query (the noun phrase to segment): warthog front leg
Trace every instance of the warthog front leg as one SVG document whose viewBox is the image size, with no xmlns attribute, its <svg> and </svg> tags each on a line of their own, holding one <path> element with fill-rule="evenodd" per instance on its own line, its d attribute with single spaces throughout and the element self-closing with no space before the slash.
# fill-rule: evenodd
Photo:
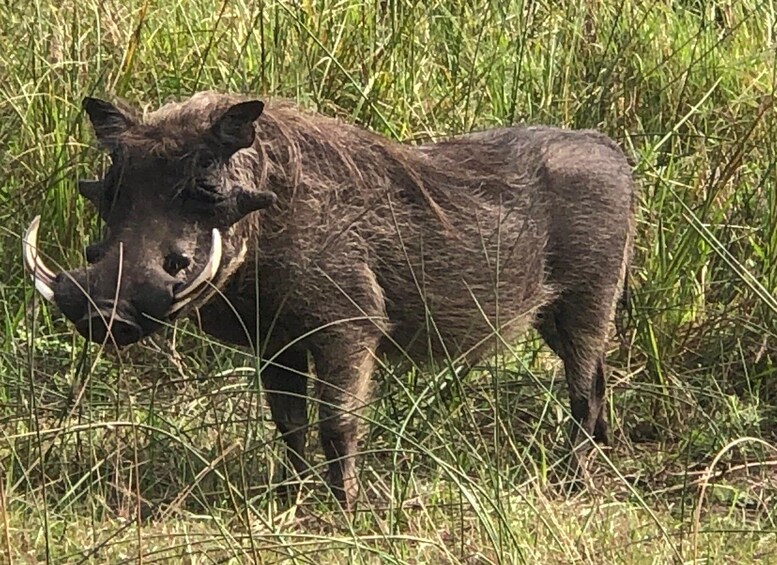
<svg viewBox="0 0 777 565">
<path fill-rule="evenodd" d="M 349 343 L 344 343 L 343 338 L 334 340 L 339 346 L 329 348 L 328 353 L 315 358 L 318 380 L 316 385 L 319 404 L 319 418 L 320 439 L 328 464 L 328 483 L 334 494 L 345 510 L 351 510 L 359 490 L 356 472 L 356 457 L 360 428 L 361 412 L 370 400 L 371 378 L 375 364 L 375 351 L 380 340 L 380 335 L 368 335 L 361 330 L 347 338 Z"/>
<path fill-rule="evenodd" d="M 305 457 L 306 434 L 308 426 L 307 411 L 307 378 L 308 368 L 306 352 L 288 352 L 279 356 L 262 369 L 262 380 L 274 422 L 285 443 L 288 462 L 301 480 L 307 472 L 308 466 Z M 289 476 L 284 467 L 281 479 L 285 480 Z M 290 495 L 295 489 L 290 488 L 286 490 Z"/>
</svg>

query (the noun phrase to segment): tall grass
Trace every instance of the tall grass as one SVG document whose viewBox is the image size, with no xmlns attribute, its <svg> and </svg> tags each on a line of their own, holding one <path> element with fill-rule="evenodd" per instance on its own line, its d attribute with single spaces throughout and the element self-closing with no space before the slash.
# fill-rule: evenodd
<svg viewBox="0 0 777 565">
<path fill-rule="evenodd" d="M 580 0 L 565 3 L 505 1 L 245 1 L 163 0 L 52 2 L 33 0 L 0 6 L 0 269 L 0 423 L 0 553 L 8 562 L 253 562 L 414 562 L 517 563 L 729 561 L 777 556 L 774 473 L 777 407 L 777 170 L 777 132 L 774 103 L 777 6 L 772 1 L 746 0 L 730 3 Z M 462 381 L 446 370 L 433 374 L 382 369 L 362 453 L 362 508 L 351 521 L 338 516 L 319 481 L 304 489 L 297 505 L 282 506 L 269 486 L 281 460 L 255 376 L 256 359 L 210 340 L 185 323 L 119 356 L 82 343 L 56 311 L 40 304 L 22 271 L 19 235 L 35 213 L 43 214 L 45 251 L 56 265 L 75 265 L 98 226 L 91 209 L 76 195 L 75 180 L 98 172 L 102 161 L 80 112 L 84 95 L 117 96 L 148 107 L 207 88 L 295 98 L 299 103 L 408 143 L 518 121 L 600 129 L 618 140 L 633 156 L 642 195 L 636 257 L 632 271 L 632 318 L 620 343 L 613 340 L 610 417 L 616 432 L 615 449 L 599 454 L 590 488 L 569 498 L 552 489 L 567 416 L 562 367 L 532 336 Z"/>
</svg>

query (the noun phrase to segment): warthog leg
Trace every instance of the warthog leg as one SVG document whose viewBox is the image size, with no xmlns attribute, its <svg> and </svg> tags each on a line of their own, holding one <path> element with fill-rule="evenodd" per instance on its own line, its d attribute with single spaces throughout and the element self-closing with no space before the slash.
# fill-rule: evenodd
<svg viewBox="0 0 777 565">
<path fill-rule="evenodd" d="M 307 413 L 307 389 L 308 367 L 306 352 L 287 352 L 274 359 L 273 364 L 269 364 L 264 367 L 261 374 L 264 388 L 273 419 L 285 443 L 288 462 L 301 480 L 309 469 L 305 457 L 306 436 L 308 424 Z M 287 468 L 283 468 L 282 480 L 288 478 Z M 288 484 L 287 494 L 291 494 L 295 489 Z"/>
<path fill-rule="evenodd" d="M 582 293 L 567 301 L 563 296 L 541 314 L 537 326 L 544 340 L 563 361 L 570 399 L 573 420 L 570 438 L 575 454 L 573 461 L 578 466 L 582 465 L 585 453 L 590 449 L 589 436 L 601 444 L 608 444 L 608 425 L 605 418 L 606 408 L 605 396 L 606 384 L 604 358 L 610 314 L 608 308 L 613 300 L 586 300 Z"/>
<path fill-rule="evenodd" d="M 370 399 L 371 385 L 371 376 L 375 366 L 375 354 L 381 335 L 374 335 L 375 328 L 361 330 L 357 328 L 350 328 L 354 331 L 333 338 L 326 353 L 316 356 L 317 394 L 319 405 L 319 418 L 320 440 L 328 465 L 328 483 L 333 493 L 346 511 L 351 510 L 359 489 L 356 472 L 356 458 L 360 427 L 360 414 Z"/>
</svg>

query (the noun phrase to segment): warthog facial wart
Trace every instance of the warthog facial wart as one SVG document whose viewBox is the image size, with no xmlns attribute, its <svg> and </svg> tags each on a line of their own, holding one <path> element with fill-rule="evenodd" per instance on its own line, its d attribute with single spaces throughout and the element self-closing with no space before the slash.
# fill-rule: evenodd
<svg viewBox="0 0 777 565">
<path fill-rule="evenodd" d="M 287 447 L 288 461 L 299 476 L 309 471 L 305 453 L 310 355 L 315 367 L 320 439 L 328 464 L 328 483 L 340 502 L 349 509 L 357 496 L 356 458 L 361 412 L 370 400 L 372 370 L 382 357 L 421 364 L 476 361 L 488 353 L 499 339 L 509 341 L 533 326 L 564 363 L 574 424 L 573 442 L 607 441 L 604 355 L 614 310 L 621 294 L 632 253 L 636 201 L 630 164 L 615 142 L 600 133 L 547 127 L 502 127 L 414 146 L 402 144 L 278 100 L 267 102 L 207 91 L 141 116 L 92 97 L 83 101 L 97 139 L 112 159 L 104 178 L 79 182 L 79 192 L 95 206 L 104 223 L 103 237 L 87 246 L 87 265 L 58 274 L 44 264 L 38 251 L 39 216 L 24 234 L 24 262 L 42 296 L 56 305 L 86 339 L 126 345 L 140 340 L 176 317 L 189 314 L 207 333 L 222 341 L 251 348 L 268 360 L 261 375 L 273 418 Z"/>
</svg>

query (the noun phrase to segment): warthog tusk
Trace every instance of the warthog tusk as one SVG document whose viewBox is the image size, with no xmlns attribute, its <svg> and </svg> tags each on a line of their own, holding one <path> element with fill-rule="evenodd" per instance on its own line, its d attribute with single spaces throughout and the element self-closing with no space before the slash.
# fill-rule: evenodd
<svg viewBox="0 0 777 565">
<path fill-rule="evenodd" d="M 53 301 L 54 293 L 51 287 L 54 283 L 56 276 L 53 271 L 45 265 L 39 255 L 37 247 L 37 239 L 40 222 L 40 214 L 34 218 L 23 236 L 23 254 L 25 266 L 32 276 L 35 287 L 46 300 Z"/>
<path fill-rule="evenodd" d="M 215 276 L 220 266 L 222 251 L 222 245 L 220 232 L 216 229 L 213 229 L 211 247 L 207 263 L 197 277 L 175 294 L 174 301 L 167 315 L 173 315 L 197 297 L 203 289 Z"/>
</svg>

